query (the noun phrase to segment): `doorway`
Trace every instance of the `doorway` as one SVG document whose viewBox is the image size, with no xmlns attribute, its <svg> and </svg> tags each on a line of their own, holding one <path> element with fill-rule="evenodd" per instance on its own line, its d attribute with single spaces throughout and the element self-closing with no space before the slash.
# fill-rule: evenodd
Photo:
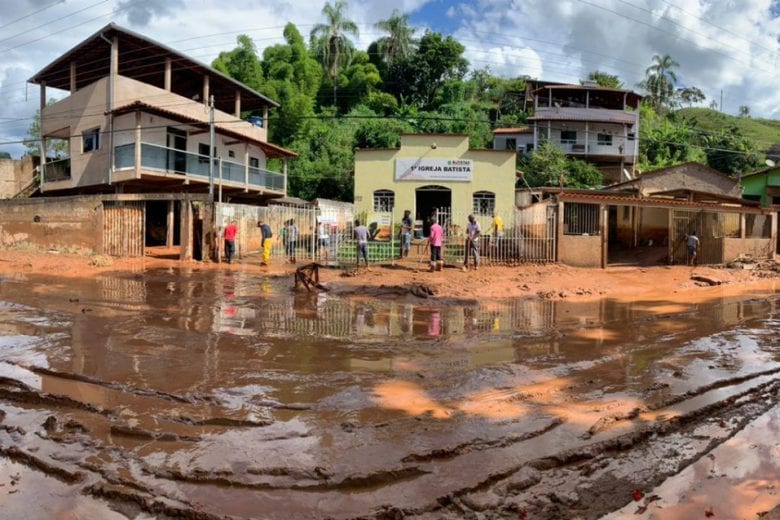
<svg viewBox="0 0 780 520">
<path fill-rule="evenodd" d="M 449 213 L 449 208 L 451 208 L 452 200 L 451 190 L 442 186 L 431 185 L 421 187 L 416 190 L 416 196 L 415 205 L 416 211 L 415 216 L 416 220 L 422 221 L 423 227 L 423 236 L 429 236 L 430 224 L 429 220 L 435 211 L 446 208 L 446 212 Z"/>
<path fill-rule="evenodd" d="M 187 132 L 170 126 L 167 129 L 167 170 L 183 174 L 187 173 L 187 159 L 186 155 L 187 145 Z"/>
<path fill-rule="evenodd" d="M 144 235 L 147 254 L 151 256 L 177 258 L 179 257 L 178 247 L 180 243 L 180 201 L 156 200 L 147 200 L 145 204 L 145 224 Z"/>
</svg>

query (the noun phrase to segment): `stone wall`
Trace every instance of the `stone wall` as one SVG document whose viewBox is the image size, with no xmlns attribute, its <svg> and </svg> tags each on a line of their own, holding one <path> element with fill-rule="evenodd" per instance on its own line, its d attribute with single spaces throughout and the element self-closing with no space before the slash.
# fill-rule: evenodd
<svg viewBox="0 0 780 520">
<path fill-rule="evenodd" d="M 19 160 L 9 159 L 0 159 L 0 199 L 12 198 L 30 183 L 33 177 L 34 163 L 33 157 L 26 156 Z"/>
</svg>

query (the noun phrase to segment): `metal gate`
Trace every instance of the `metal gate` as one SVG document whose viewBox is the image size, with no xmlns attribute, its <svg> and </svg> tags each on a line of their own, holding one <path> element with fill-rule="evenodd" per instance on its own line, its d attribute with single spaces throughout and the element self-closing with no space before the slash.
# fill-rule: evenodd
<svg viewBox="0 0 780 520">
<path fill-rule="evenodd" d="M 141 201 L 124 202 L 120 201 L 103 201 L 103 254 L 121 257 L 139 257 L 144 255 L 144 213 L 145 203 Z"/>
<path fill-rule="evenodd" d="M 701 211 L 679 210 L 672 210 L 672 226 L 670 230 L 670 236 L 671 264 L 688 264 L 687 236 L 695 231 L 696 235 L 699 239 L 699 247 L 696 260 L 697 264 L 718 264 L 723 263 L 724 242 L 723 237 L 740 237 L 740 215 L 736 213 L 721 213 Z"/>
</svg>

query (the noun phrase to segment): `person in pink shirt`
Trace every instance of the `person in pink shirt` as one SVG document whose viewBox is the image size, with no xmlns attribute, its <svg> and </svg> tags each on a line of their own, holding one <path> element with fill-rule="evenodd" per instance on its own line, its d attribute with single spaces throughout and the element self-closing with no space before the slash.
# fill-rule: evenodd
<svg viewBox="0 0 780 520">
<path fill-rule="evenodd" d="M 431 259 L 430 264 L 430 271 L 441 270 L 443 266 L 443 262 L 441 252 L 443 240 L 443 230 L 439 223 L 434 219 L 432 219 L 432 224 L 430 228 L 429 242 Z"/>
<path fill-rule="evenodd" d="M 225 252 L 226 257 L 228 263 L 232 263 L 232 259 L 235 254 L 236 248 L 235 241 L 238 230 L 237 223 L 234 219 L 224 230 Z"/>
</svg>

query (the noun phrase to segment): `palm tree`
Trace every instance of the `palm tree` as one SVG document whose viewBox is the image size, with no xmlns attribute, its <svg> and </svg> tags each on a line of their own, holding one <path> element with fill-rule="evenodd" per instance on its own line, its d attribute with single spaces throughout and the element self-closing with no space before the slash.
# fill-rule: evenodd
<svg viewBox="0 0 780 520">
<path fill-rule="evenodd" d="M 675 84 L 678 80 L 677 76 L 673 69 L 679 67 L 679 63 L 674 60 L 669 54 L 662 56 L 657 54 L 653 56 L 653 64 L 646 69 L 646 78 L 641 84 L 649 93 L 657 107 L 661 108 L 666 106 L 672 101 L 674 94 L 674 88 Z"/>
<path fill-rule="evenodd" d="M 378 40 L 378 47 L 387 66 L 390 67 L 396 59 L 407 57 L 411 52 L 415 41 L 413 36 L 417 30 L 409 25 L 409 16 L 405 14 L 402 16 L 396 8 L 393 12 L 390 18 L 376 23 L 375 27 L 388 33 L 389 35 Z"/>
<path fill-rule="evenodd" d="M 344 12 L 347 8 L 347 2 L 343 0 L 336 0 L 334 4 L 326 3 L 322 10 L 327 22 L 315 26 L 311 32 L 312 47 L 333 83 L 333 102 L 336 106 L 338 75 L 340 68 L 348 66 L 351 59 L 353 48 L 352 42 L 346 37 L 344 33 L 358 37 L 358 27 L 354 22 L 345 18 Z"/>
</svg>

